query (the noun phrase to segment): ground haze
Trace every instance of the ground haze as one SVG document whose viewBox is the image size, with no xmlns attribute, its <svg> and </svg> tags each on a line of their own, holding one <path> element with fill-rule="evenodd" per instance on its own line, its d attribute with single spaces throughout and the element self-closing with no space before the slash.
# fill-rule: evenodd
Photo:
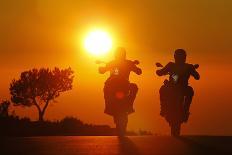
<svg viewBox="0 0 232 155">
<path fill-rule="evenodd" d="M 4 138 L 1 145 L 2 149 L 0 150 L 0 154 L 4 155 L 14 154 L 21 155 L 39 155 L 43 154 L 52 155 L 67 155 L 90 154 L 104 154 L 108 155 L 115 154 L 128 154 L 132 155 L 145 154 L 156 154 L 154 155 L 163 154 L 202 154 L 232 154 L 232 137 L 223 137 L 215 136 L 217 137 L 205 136 L 186 136 L 178 138 L 174 138 L 169 136 L 136 136 L 120 139 L 114 136 L 85 136 L 81 137 L 77 136 L 67 136 L 65 137 L 61 136 L 53 137 L 16 137 Z"/>
</svg>

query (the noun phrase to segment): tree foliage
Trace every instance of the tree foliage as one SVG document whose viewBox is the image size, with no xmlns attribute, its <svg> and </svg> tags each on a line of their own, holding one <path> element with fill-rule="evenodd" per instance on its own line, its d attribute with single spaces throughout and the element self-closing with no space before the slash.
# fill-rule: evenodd
<svg viewBox="0 0 232 155">
<path fill-rule="evenodd" d="M 47 68 L 42 68 L 40 69 L 33 69 L 28 71 L 22 72 L 20 78 L 17 80 L 13 80 L 10 85 L 10 89 L 11 99 L 15 106 L 16 105 L 25 106 L 29 107 L 32 106 L 36 106 L 38 110 L 39 116 L 39 120 L 43 122 L 43 117 L 49 103 L 59 96 L 61 92 L 64 92 L 72 89 L 73 76 L 73 72 L 71 68 L 63 69 L 55 68 L 51 70 Z"/>
</svg>

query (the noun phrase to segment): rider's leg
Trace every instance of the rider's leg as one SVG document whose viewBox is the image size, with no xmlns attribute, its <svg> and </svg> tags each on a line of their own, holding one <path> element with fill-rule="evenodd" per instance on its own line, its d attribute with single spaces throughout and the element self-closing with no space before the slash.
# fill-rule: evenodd
<svg viewBox="0 0 232 155">
<path fill-rule="evenodd" d="M 108 84 L 105 84 L 103 91 L 104 91 L 105 106 L 105 108 L 104 112 L 107 114 L 111 115 L 112 113 L 112 108 L 110 108 L 110 104 L 112 99 L 110 91 L 110 88 Z"/>
<path fill-rule="evenodd" d="M 192 87 L 189 86 L 188 85 L 184 91 L 185 93 L 184 108 L 184 122 L 187 122 L 189 117 L 190 112 L 189 111 L 192 100 L 194 93 L 194 91 Z"/>
<path fill-rule="evenodd" d="M 187 86 L 185 92 L 185 101 L 184 106 L 185 104 L 185 110 L 188 111 L 189 111 L 189 110 L 192 100 L 194 93 L 194 91 L 192 87 L 191 86 Z"/>
<path fill-rule="evenodd" d="M 130 83 L 129 86 L 130 93 L 128 97 L 129 106 L 130 108 L 129 109 L 129 113 L 130 113 L 134 112 L 133 105 L 134 101 L 136 97 L 137 91 L 138 93 L 138 88 L 136 84 L 132 83 Z"/>
<path fill-rule="evenodd" d="M 166 108 L 167 96 L 167 86 L 166 85 L 162 85 L 159 91 L 160 97 L 160 109 L 161 107 L 160 114 L 162 116 L 164 116 L 166 112 Z"/>
</svg>

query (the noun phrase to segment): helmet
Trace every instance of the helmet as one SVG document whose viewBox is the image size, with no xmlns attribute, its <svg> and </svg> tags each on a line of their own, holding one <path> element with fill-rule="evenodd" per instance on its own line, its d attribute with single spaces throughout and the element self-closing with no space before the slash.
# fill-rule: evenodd
<svg viewBox="0 0 232 155">
<path fill-rule="evenodd" d="M 118 47 L 115 52 L 115 59 L 118 60 L 125 60 L 126 58 L 126 52 L 125 48 L 121 47 Z"/>
<path fill-rule="evenodd" d="M 187 55 L 185 50 L 183 49 L 178 49 L 174 51 L 176 52 L 174 54 L 175 62 L 181 64 L 186 62 L 186 57 Z"/>
</svg>

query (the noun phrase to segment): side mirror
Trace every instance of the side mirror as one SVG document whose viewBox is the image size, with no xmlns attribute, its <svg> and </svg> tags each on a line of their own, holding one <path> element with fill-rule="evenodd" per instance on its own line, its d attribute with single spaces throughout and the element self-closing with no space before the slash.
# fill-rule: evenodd
<svg viewBox="0 0 232 155">
<path fill-rule="evenodd" d="M 156 67 L 162 67 L 164 66 L 160 63 L 156 63 Z"/>
<path fill-rule="evenodd" d="M 199 64 L 195 64 L 193 65 L 195 69 L 198 69 L 199 68 Z"/>
<path fill-rule="evenodd" d="M 140 63 L 138 60 L 134 60 L 134 64 L 137 65 Z"/>
</svg>

